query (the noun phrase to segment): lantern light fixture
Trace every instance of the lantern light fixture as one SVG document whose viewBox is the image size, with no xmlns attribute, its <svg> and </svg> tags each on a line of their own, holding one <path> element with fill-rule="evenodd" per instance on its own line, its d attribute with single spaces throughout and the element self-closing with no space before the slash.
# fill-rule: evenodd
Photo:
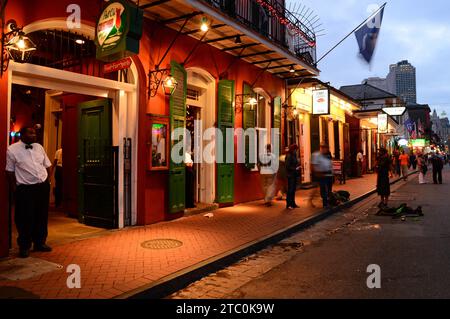
<svg viewBox="0 0 450 319">
<path fill-rule="evenodd" d="M 169 74 L 163 81 L 162 84 L 165 95 L 172 95 L 174 91 L 175 91 L 178 84 L 176 80 L 173 76 Z"/>
<path fill-rule="evenodd" d="M 203 32 L 207 32 L 209 29 L 208 23 L 208 19 L 206 17 L 202 17 L 201 22 L 200 30 Z"/>
</svg>

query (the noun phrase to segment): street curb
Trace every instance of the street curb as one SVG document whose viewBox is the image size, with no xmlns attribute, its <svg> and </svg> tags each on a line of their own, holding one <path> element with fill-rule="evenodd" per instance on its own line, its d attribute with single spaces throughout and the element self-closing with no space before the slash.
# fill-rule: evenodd
<svg viewBox="0 0 450 319">
<path fill-rule="evenodd" d="M 160 299 L 165 297 L 212 273 L 216 272 L 230 265 L 247 256 L 265 248 L 270 245 L 280 241 L 291 235 L 309 227 L 343 209 L 348 208 L 360 202 L 376 193 L 376 188 L 348 202 L 327 210 L 323 210 L 305 219 L 273 233 L 255 240 L 223 253 L 207 259 L 201 262 L 179 271 L 171 274 L 151 283 L 132 290 L 115 297 L 117 299 Z M 392 185 L 402 180 L 402 178 L 398 178 L 390 183 Z M 415 174 L 417 170 L 408 174 L 408 176 Z"/>
</svg>

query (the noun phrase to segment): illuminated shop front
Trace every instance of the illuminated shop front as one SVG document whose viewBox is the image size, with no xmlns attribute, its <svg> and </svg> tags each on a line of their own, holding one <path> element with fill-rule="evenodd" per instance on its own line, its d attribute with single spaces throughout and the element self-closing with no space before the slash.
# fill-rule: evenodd
<svg viewBox="0 0 450 319">
<path fill-rule="evenodd" d="M 302 167 L 302 182 L 307 183 L 311 181 L 311 173 L 310 168 L 311 154 L 318 150 L 321 143 L 325 143 L 329 145 L 332 158 L 337 161 L 342 161 L 345 167 L 350 165 L 350 146 L 349 127 L 346 121 L 346 116 L 352 116 L 354 111 L 360 110 L 360 105 L 355 101 L 335 88 L 317 79 L 308 79 L 299 83 L 288 83 L 291 90 L 288 113 L 291 120 L 286 126 L 288 129 L 286 133 L 288 142 L 300 144 L 300 156 Z"/>
</svg>

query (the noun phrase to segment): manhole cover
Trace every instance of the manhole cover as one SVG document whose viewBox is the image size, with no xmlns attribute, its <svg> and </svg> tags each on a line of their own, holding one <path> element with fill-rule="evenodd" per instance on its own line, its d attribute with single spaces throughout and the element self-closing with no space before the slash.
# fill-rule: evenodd
<svg viewBox="0 0 450 319">
<path fill-rule="evenodd" d="M 152 240 L 145 241 L 140 245 L 144 248 L 149 249 L 169 249 L 176 248 L 182 246 L 182 242 L 174 239 L 156 239 Z"/>
</svg>

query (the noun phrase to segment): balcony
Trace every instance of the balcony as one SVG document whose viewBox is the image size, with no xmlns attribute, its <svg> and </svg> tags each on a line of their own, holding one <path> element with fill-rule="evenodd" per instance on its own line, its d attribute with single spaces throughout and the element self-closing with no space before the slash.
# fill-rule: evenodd
<svg viewBox="0 0 450 319">
<path fill-rule="evenodd" d="M 284 49 L 288 49 L 290 52 L 310 65 L 314 65 L 316 61 L 316 41 L 315 34 L 310 30 L 293 14 L 287 10 L 279 0 L 201 0 L 209 5 L 213 8 L 220 11 L 245 26 L 255 31 Z"/>
<path fill-rule="evenodd" d="M 315 65 L 316 59 L 316 35 L 283 6 L 284 0 L 140 0 L 139 5 L 145 12 L 145 16 L 166 26 L 239 58 L 279 77 L 285 79 L 302 76 L 317 76 L 319 72 Z M 205 17 L 210 24 L 206 38 L 199 28 Z"/>
</svg>

